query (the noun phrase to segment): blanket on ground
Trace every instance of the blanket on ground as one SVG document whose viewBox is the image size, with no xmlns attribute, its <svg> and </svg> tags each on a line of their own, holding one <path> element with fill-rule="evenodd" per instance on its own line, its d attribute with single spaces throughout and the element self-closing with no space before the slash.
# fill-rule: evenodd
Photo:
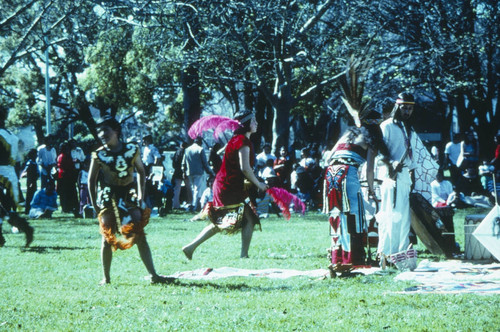
<svg viewBox="0 0 500 332">
<path fill-rule="evenodd" d="M 422 260 L 415 271 L 409 272 L 404 272 L 397 275 L 394 280 L 407 281 L 416 281 L 418 285 L 407 288 L 403 293 L 409 294 L 420 293 L 464 293 L 487 294 L 500 294 L 500 263 L 486 264 L 480 264 L 455 260 L 451 260 L 439 262 L 431 262 L 427 260 Z"/>
</svg>

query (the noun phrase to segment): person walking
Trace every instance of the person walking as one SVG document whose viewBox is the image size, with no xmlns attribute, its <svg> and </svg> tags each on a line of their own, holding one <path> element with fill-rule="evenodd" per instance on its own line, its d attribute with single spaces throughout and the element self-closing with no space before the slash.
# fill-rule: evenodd
<svg viewBox="0 0 500 332">
<path fill-rule="evenodd" d="M 192 196 L 192 202 L 190 206 L 190 211 L 200 211 L 201 207 L 200 204 L 200 200 L 203 189 L 205 172 L 211 176 L 216 176 L 208 164 L 204 148 L 202 146 L 202 137 L 197 137 L 192 144 L 185 151 L 182 165 L 183 165 L 184 174 L 189 178 L 189 182 L 191 186 Z"/>
<path fill-rule="evenodd" d="M 57 153 L 55 149 L 52 144 L 53 137 L 49 135 L 44 138 L 43 144 L 37 147 L 37 158 L 36 162 L 39 167 L 40 171 L 40 180 L 41 186 L 43 189 L 48 182 L 48 180 L 52 180 L 52 172 L 53 168 L 57 166 Z"/>
<path fill-rule="evenodd" d="M 38 166 L 36 162 L 37 153 L 37 149 L 31 149 L 27 155 L 27 161 L 23 170 L 20 177 L 26 177 L 26 184 L 27 188 L 26 192 L 25 209 L 25 214 L 28 215 L 30 211 L 31 205 L 30 205 L 35 193 L 37 190 L 37 183 L 39 175 Z"/>
</svg>

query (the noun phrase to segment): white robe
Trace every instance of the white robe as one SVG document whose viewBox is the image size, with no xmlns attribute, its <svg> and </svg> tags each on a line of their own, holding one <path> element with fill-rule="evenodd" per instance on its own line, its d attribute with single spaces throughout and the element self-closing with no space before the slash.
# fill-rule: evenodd
<svg viewBox="0 0 500 332">
<path fill-rule="evenodd" d="M 381 203 L 379 212 L 376 217 L 378 223 L 379 241 L 377 252 L 385 254 L 387 256 L 402 251 L 407 251 L 409 244 L 409 236 L 411 223 L 410 206 L 409 198 L 412 182 L 409 170 L 414 168 L 415 164 L 411 154 L 408 154 L 402 163 L 406 166 L 398 173 L 395 181 L 387 177 L 383 182 L 380 188 L 381 196 Z M 404 130 L 393 122 L 392 117 L 381 124 L 381 128 L 384 140 L 388 148 L 390 156 L 392 162 L 397 161 L 399 162 L 404 155 L 407 148 Z M 414 152 L 415 149 L 417 136 L 415 132 L 412 132 L 409 142 Z"/>
<path fill-rule="evenodd" d="M 396 181 L 389 178 L 385 178 L 380 188 L 381 196 L 381 201 L 380 210 L 376 216 L 378 223 L 379 242 L 378 245 L 378 253 L 382 253 L 387 256 L 408 249 L 409 243 L 409 237 L 411 222 L 409 196 L 412 182 L 408 168 L 404 168 L 398 175 Z M 395 192 L 394 188 L 396 188 L 396 201 L 394 206 L 394 196 Z"/>
</svg>

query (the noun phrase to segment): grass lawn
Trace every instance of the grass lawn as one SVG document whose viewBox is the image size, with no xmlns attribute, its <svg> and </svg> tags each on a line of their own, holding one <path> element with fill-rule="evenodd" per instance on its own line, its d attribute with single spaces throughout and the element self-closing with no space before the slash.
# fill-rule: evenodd
<svg viewBox="0 0 500 332">
<path fill-rule="evenodd" d="M 279 280 L 264 278 L 228 278 L 211 281 L 183 281 L 170 285 L 152 285 L 144 278 L 147 274 L 135 248 L 115 253 L 111 272 L 112 284 L 104 287 L 97 286 L 102 277 L 99 253 L 100 237 L 96 220 L 74 218 L 65 214 L 56 214 L 54 219 L 33 221 L 35 240 L 30 248 L 23 250 L 24 234 L 10 234 L 10 226 L 5 222 L 3 228 L 7 242 L 5 247 L 0 248 L 0 331 L 176 331 L 480 331 L 498 331 L 500 327 L 500 298 L 496 295 L 455 295 L 421 294 L 405 295 L 397 293 L 413 284 L 394 281 L 395 274 L 319 280 L 301 277 Z M 239 235 L 232 236 L 218 235 L 199 247 L 191 262 L 185 259 L 181 247 L 192 239 L 205 226 L 205 222 L 186 222 L 193 215 L 173 214 L 163 218 L 153 218 L 146 230 L 158 273 L 167 274 L 207 267 L 233 267 L 257 269 L 272 268 L 285 268 L 309 270 L 327 267 L 326 249 L 329 245 L 327 218 L 319 213 L 310 213 L 303 217 L 293 216 L 290 221 L 273 216 L 262 221 L 263 232 L 255 232 L 249 253 L 250 259 L 239 259 L 241 241 Z M 463 223 L 466 214 L 487 212 L 471 209 L 456 213 L 455 220 L 457 239 L 463 249 Z M 426 254 L 423 247 L 417 246 L 422 257 L 438 260 L 443 258 Z"/>
</svg>

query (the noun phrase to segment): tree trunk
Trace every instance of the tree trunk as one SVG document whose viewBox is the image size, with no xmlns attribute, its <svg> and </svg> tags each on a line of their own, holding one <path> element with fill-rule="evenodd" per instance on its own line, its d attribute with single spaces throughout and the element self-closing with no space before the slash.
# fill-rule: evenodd
<svg viewBox="0 0 500 332">
<path fill-rule="evenodd" d="M 187 138 L 187 131 L 192 124 L 198 119 L 200 118 L 201 113 L 200 94 L 198 70 L 193 65 L 189 65 L 182 73 L 181 76 L 183 95 L 184 121 L 184 126 L 186 133 L 186 140 Z"/>
<path fill-rule="evenodd" d="M 277 151 L 282 146 L 288 147 L 289 145 L 290 124 L 289 119 L 291 107 L 289 100 L 279 99 L 275 106 L 273 108 L 274 115 L 273 128 L 273 136 L 272 147 L 273 151 Z"/>
</svg>

